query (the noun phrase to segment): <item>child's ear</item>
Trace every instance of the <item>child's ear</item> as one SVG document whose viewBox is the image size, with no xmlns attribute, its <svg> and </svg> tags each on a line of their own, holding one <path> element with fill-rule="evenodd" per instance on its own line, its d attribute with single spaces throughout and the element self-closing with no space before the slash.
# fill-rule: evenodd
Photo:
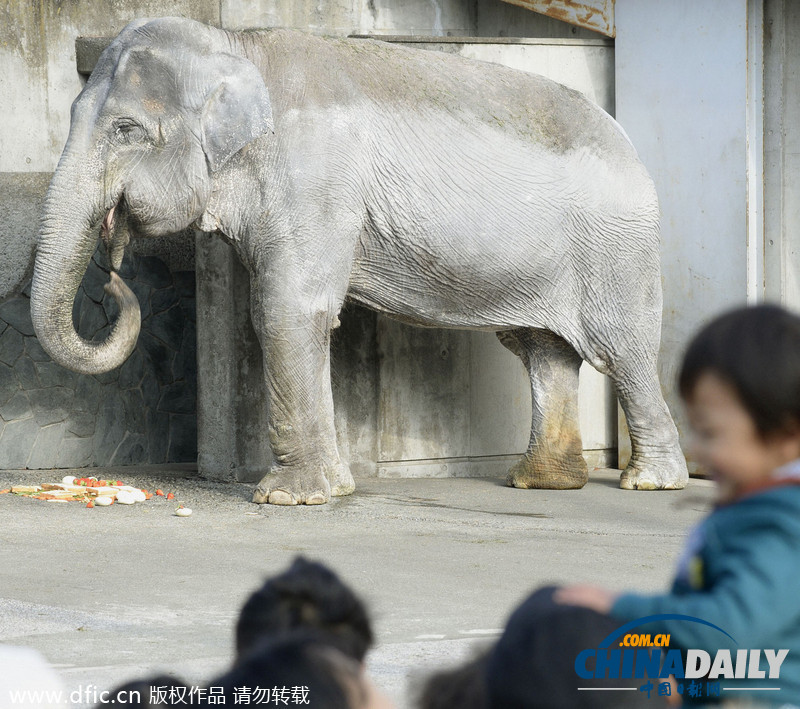
<svg viewBox="0 0 800 709">
<path fill-rule="evenodd" d="M 788 420 L 778 435 L 784 458 L 788 461 L 800 458 L 800 421 L 794 418 Z"/>
</svg>

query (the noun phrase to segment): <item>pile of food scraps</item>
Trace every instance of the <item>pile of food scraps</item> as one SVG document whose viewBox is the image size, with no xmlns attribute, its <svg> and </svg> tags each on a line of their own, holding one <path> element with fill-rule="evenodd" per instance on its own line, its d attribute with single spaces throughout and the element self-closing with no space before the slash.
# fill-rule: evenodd
<svg viewBox="0 0 800 709">
<path fill-rule="evenodd" d="M 109 506 L 116 503 L 126 505 L 130 505 L 151 499 L 155 495 L 146 490 L 127 485 L 120 480 L 109 480 L 92 477 L 83 477 L 65 476 L 60 483 L 45 483 L 38 485 L 19 485 L 4 490 L 0 490 L 0 494 L 9 493 L 48 502 L 83 502 L 89 509 L 98 506 Z M 165 493 L 159 489 L 154 494 L 163 497 L 167 500 L 172 500 L 176 497 L 173 492 Z M 176 511 L 177 516 L 190 516 L 191 510 L 181 505 Z"/>
<path fill-rule="evenodd" d="M 109 506 L 115 503 L 124 504 L 132 504 L 150 499 L 154 496 L 147 491 L 125 484 L 119 480 L 107 480 L 90 477 L 77 478 L 73 476 L 67 476 L 59 483 L 43 483 L 39 485 L 26 485 L 14 486 L 6 490 L 0 491 L 50 502 L 84 502 L 87 507 L 102 506 Z"/>
</svg>

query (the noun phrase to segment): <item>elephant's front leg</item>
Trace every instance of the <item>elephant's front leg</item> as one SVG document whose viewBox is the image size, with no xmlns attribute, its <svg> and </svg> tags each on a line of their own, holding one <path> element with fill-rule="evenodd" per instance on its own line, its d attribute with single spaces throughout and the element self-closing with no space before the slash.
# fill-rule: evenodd
<svg viewBox="0 0 800 709">
<path fill-rule="evenodd" d="M 330 329 L 338 308 L 308 309 L 292 304 L 271 303 L 268 310 L 254 297 L 254 325 L 261 341 L 269 400 L 269 434 L 273 457 L 272 469 L 259 483 L 252 498 L 254 502 L 284 505 L 307 504 L 322 504 L 329 501 L 333 485 L 335 495 L 352 492 L 352 478 L 339 457 L 335 436 L 330 378 L 329 351 Z"/>
</svg>

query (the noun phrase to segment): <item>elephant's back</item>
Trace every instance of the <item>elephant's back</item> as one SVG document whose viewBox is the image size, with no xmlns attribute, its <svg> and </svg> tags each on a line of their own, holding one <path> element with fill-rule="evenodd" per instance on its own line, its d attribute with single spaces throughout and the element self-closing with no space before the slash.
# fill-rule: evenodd
<svg viewBox="0 0 800 709">
<path fill-rule="evenodd" d="M 457 123 L 467 130 L 482 126 L 517 136 L 527 143 L 534 143 L 554 152 L 562 153 L 575 148 L 589 147 L 599 152 L 637 160 L 634 149 L 615 121 L 604 111 L 579 92 L 539 75 L 447 53 L 419 49 L 368 39 L 318 37 L 291 30 L 270 31 L 268 41 L 277 50 L 270 54 L 284 66 L 278 72 L 292 76 L 302 84 L 302 97 L 307 101 L 356 104 L 363 108 L 365 102 L 391 120 L 408 122 L 437 120 Z"/>
</svg>

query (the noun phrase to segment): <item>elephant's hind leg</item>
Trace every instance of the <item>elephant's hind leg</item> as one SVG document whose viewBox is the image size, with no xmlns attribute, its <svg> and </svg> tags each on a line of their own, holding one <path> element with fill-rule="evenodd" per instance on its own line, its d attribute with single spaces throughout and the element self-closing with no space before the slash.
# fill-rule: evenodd
<svg viewBox="0 0 800 709">
<path fill-rule="evenodd" d="M 639 351 L 617 360 L 610 369 L 610 374 L 615 384 L 620 402 L 625 414 L 631 436 L 632 456 L 620 479 L 620 487 L 624 489 L 652 490 L 663 489 L 683 489 L 689 480 L 685 459 L 680 448 L 677 431 L 662 395 L 654 356 Z"/>
<path fill-rule="evenodd" d="M 331 491 L 331 496 L 346 496 L 352 494 L 355 489 L 355 482 L 348 466 L 344 461 L 339 461 L 328 474 Z"/>
<path fill-rule="evenodd" d="M 588 480 L 587 466 L 583 457 L 578 415 L 578 378 L 581 358 L 572 346 L 559 336 L 546 330 L 530 329 L 519 329 L 496 333 L 502 344 L 521 358 L 529 374 L 532 398 L 532 421 L 529 447 L 523 458 L 509 470 L 507 484 L 518 488 L 571 489 L 583 487 Z"/>
</svg>

